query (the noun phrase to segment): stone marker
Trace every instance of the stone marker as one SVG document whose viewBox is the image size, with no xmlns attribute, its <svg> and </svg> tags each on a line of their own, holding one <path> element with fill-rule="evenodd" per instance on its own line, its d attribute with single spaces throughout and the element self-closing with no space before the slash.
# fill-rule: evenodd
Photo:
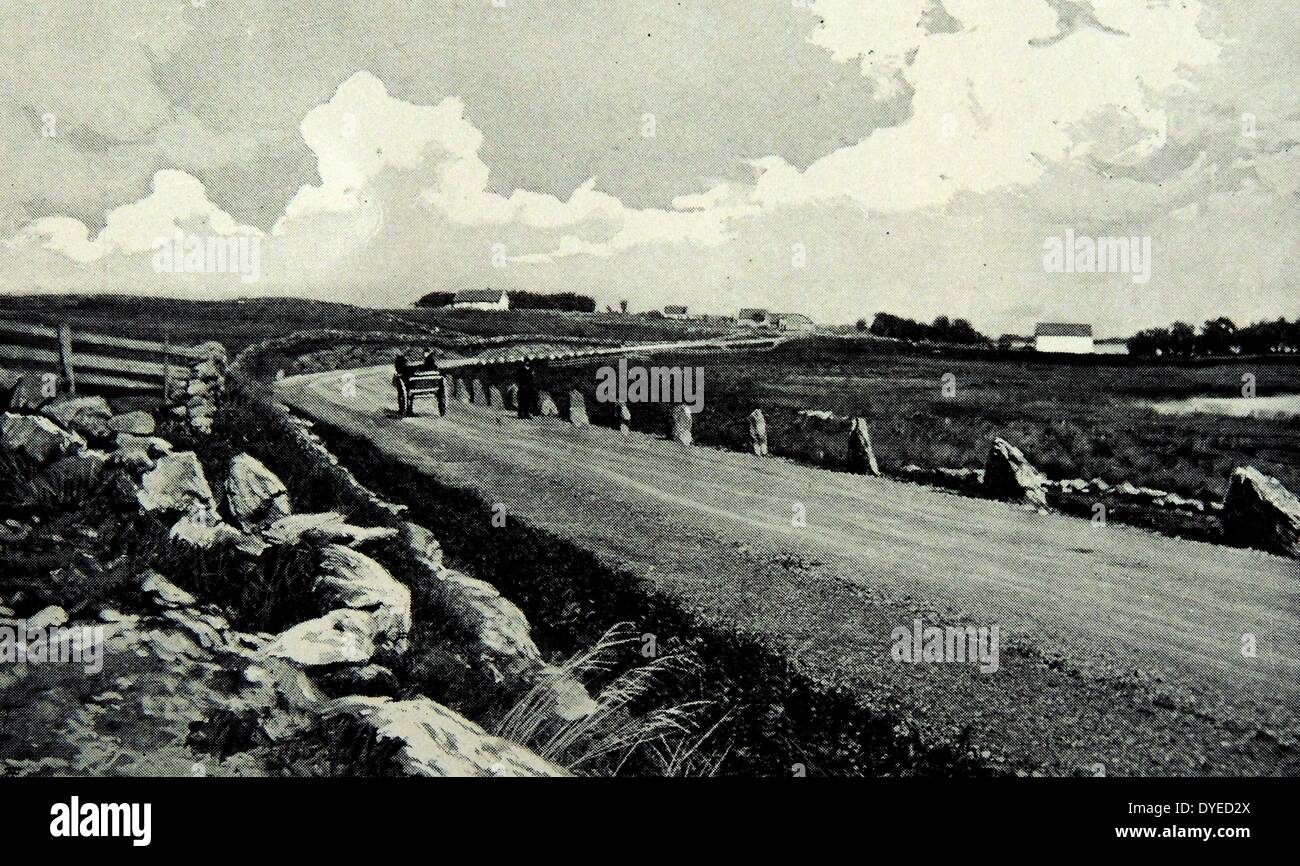
<svg viewBox="0 0 1300 866">
<path fill-rule="evenodd" d="M 1237 468 L 1231 476 L 1222 514 L 1225 534 L 1233 541 L 1286 556 L 1300 558 L 1300 501 L 1276 479 L 1268 476 L 1253 467 Z"/>
<path fill-rule="evenodd" d="M 516 409 L 518 405 L 519 387 L 515 384 L 511 383 L 506 388 L 503 394 L 506 409 Z"/>
<path fill-rule="evenodd" d="M 672 411 L 672 440 L 684 445 L 691 445 L 693 441 L 692 436 L 692 418 L 690 410 L 686 405 L 676 404 Z"/>
<path fill-rule="evenodd" d="M 559 409 L 550 394 L 543 390 L 538 392 L 538 402 L 537 415 L 544 417 L 559 417 Z"/>
<path fill-rule="evenodd" d="M 586 427 L 590 426 L 585 404 L 585 400 L 583 394 L 579 391 L 575 389 L 569 392 L 569 422 L 576 427 Z"/>
<path fill-rule="evenodd" d="M 985 494 L 993 498 L 1021 502 L 1041 508 L 1047 507 L 1046 490 L 1047 478 L 1028 461 L 1020 450 L 1003 439 L 995 437 L 987 460 L 983 485 Z"/>
<path fill-rule="evenodd" d="M 748 417 L 748 430 L 751 449 L 752 453 L 758 456 L 766 456 L 768 452 L 768 442 L 765 418 L 761 410 L 755 409 Z"/>
<path fill-rule="evenodd" d="M 850 471 L 862 474 L 877 476 L 881 475 L 873 450 L 868 422 L 862 418 L 856 417 L 850 422 L 849 438 L 847 450 L 847 461 Z"/>
<path fill-rule="evenodd" d="M 506 408 L 506 404 L 501 390 L 495 385 L 488 386 L 488 402 L 491 407 L 499 409 Z"/>
<path fill-rule="evenodd" d="M 619 425 L 619 431 L 623 434 L 628 434 L 632 431 L 630 425 L 632 420 L 630 410 L 626 403 L 618 403 Z"/>
<path fill-rule="evenodd" d="M 487 404 L 487 398 L 482 381 L 475 378 L 472 382 L 472 402 L 476 404 L 483 405 Z"/>
<path fill-rule="evenodd" d="M 455 379 L 455 398 L 460 402 L 467 403 L 471 401 L 470 393 L 464 379 Z"/>
<path fill-rule="evenodd" d="M 231 458 L 228 465 L 227 477 L 225 481 L 226 503 L 237 524 L 247 533 L 259 527 L 292 513 L 287 489 L 281 480 L 262 463 L 247 453 L 240 453 Z"/>
</svg>

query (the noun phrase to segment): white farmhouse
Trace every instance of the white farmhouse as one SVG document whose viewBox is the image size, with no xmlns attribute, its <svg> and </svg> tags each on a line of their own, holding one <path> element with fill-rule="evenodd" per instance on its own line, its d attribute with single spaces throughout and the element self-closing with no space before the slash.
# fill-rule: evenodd
<svg viewBox="0 0 1300 866">
<path fill-rule="evenodd" d="M 507 292 L 500 290 L 489 290 L 470 290 L 456 291 L 451 307 L 461 309 L 496 310 L 509 310 L 509 297 Z"/>
<path fill-rule="evenodd" d="M 1095 349 L 1092 326 L 1088 324 L 1062 323 L 1038 323 L 1035 332 L 1035 348 L 1037 352 L 1079 354 L 1093 354 Z"/>
</svg>

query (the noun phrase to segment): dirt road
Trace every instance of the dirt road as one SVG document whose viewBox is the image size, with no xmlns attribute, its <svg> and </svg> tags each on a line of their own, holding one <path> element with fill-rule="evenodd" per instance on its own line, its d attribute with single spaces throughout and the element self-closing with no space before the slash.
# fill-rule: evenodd
<svg viewBox="0 0 1300 866">
<path fill-rule="evenodd" d="M 1071 688 L 1097 689 L 1137 671 L 1143 680 L 1167 684 L 1217 726 L 1256 731 L 1289 724 L 1300 682 L 1300 564 L 1273 555 L 1171 539 L 1116 524 L 1099 528 L 1087 520 L 1025 512 L 1009 505 L 961 497 L 911 484 L 832 472 L 777 459 L 686 446 L 647 436 L 573 427 L 555 419 L 519 420 L 500 410 L 454 403 L 448 418 L 397 418 L 389 367 L 355 371 L 355 393 L 338 372 L 290 378 L 279 384 L 279 396 L 297 410 L 377 443 L 384 452 L 456 486 L 473 488 L 508 512 L 650 578 L 712 616 L 773 635 L 804 663 L 897 699 L 928 702 L 936 720 L 961 721 L 960 702 L 982 706 L 998 717 L 983 726 L 1013 738 L 1015 707 L 985 704 L 994 677 L 954 667 L 890 664 L 891 631 L 920 611 L 1001 628 L 1004 645 L 1023 638 L 1044 654 L 1063 656 L 1079 683 L 1038 680 L 1014 700 L 1053 717 L 1066 713 L 1070 734 L 1028 724 L 1021 738 L 1042 740 L 1023 747 L 1087 764 L 1091 751 L 1113 750 L 1110 760 L 1134 772 L 1213 771 L 1244 759 L 1234 736 L 1215 743 L 1216 730 L 1182 730 L 1188 719 L 1171 720 L 1157 736 L 1205 738 L 1194 754 L 1144 763 L 1140 747 L 1116 758 L 1115 738 L 1131 708 L 1080 709 Z M 1243 653 L 1243 635 L 1254 635 L 1255 656 Z"/>
</svg>

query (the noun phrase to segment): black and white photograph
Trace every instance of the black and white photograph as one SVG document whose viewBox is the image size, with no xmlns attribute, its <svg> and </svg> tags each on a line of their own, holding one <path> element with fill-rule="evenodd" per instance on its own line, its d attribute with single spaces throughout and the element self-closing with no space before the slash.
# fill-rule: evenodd
<svg viewBox="0 0 1300 866">
<path fill-rule="evenodd" d="M 984 809 L 987 839 L 1181 850 L 1190 841 L 1227 858 L 1283 828 L 1300 762 L 1300 4 L 1277 0 L 2 0 L 0 15 L 0 773 L 4 836 L 67 850 L 168 850 L 197 826 L 216 843 L 293 855 L 305 841 L 419 837 L 424 821 L 507 838 L 516 813 L 573 830 L 655 791 L 616 844 L 634 852 L 730 803 L 754 811 L 732 831 L 757 840 L 855 808 L 877 837 L 943 837 Z M 273 850 L 222 828 L 274 826 Z"/>
</svg>

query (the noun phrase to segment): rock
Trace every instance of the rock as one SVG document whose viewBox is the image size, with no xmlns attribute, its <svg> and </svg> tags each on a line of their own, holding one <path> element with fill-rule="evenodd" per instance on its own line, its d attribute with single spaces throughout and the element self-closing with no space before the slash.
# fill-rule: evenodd
<svg viewBox="0 0 1300 866">
<path fill-rule="evenodd" d="M 5 414 L 0 421 L 0 445 L 4 450 L 22 452 L 37 463 L 42 465 L 84 449 L 87 444 L 82 437 L 65 429 L 50 419 L 42 416 Z"/>
<path fill-rule="evenodd" d="M 1300 501 L 1276 479 L 1265 475 L 1253 467 L 1237 468 L 1231 476 L 1221 512 L 1225 535 L 1235 542 L 1290 557 L 1300 558 Z"/>
<path fill-rule="evenodd" d="M 629 407 L 626 403 L 618 403 L 619 428 L 619 432 L 627 436 L 631 431 L 631 423 L 632 419 Z"/>
<path fill-rule="evenodd" d="M 221 520 L 218 514 L 196 510 L 179 519 L 171 528 L 169 535 L 173 540 L 182 541 L 199 548 L 208 549 L 218 544 L 228 543 L 244 553 L 255 556 L 261 555 L 270 545 L 257 536 L 245 533 Z"/>
<path fill-rule="evenodd" d="M 518 409 L 519 389 L 515 383 L 510 383 L 506 388 L 503 394 L 506 409 Z"/>
<path fill-rule="evenodd" d="M 32 630 L 54 628 L 64 625 L 68 620 L 68 615 L 62 607 L 52 605 L 45 608 L 27 618 L 27 629 Z"/>
<path fill-rule="evenodd" d="M 840 416 L 828 410 L 799 410 L 798 415 L 817 420 L 832 422 L 846 421 L 851 419 L 844 416 Z"/>
<path fill-rule="evenodd" d="M 120 415 L 114 416 L 108 419 L 107 426 L 113 431 L 120 434 L 124 433 L 139 436 L 149 436 L 153 434 L 156 428 L 156 423 L 154 418 L 150 413 L 142 411 L 133 411 Z"/>
<path fill-rule="evenodd" d="M 209 515 L 216 515 L 216 506 L 213 494 L 204 474 L 202 466 L 194 452 L 176 452 L 159 457 L 153 468 L 141 477 L 137 500 L 146 511 L 163 511 L 189 513 L 199 511 Z"/>
<path fill-rule="evenodd" d="M 765 418 L 761 410 L 755 409 L 748 417 L 747 425 L 751 452 L 758 456 L 766 456 L 768 452 L 768 442 Z"/>
<path fill-rule="evenodd" d="M 378 632 L 374 617 L 365 611 L 349 609 L 340 609 L 331 612 L 322 617 L 297 624 L 276 637 L 265 649 L 266 655 L 290 660 L 303 667 L 368 662 L 375 653 L 375 643 Z"/>
<path fill-rule="evenodd" d="M 157 606 L 166 608 L 195 606 L 197 602 L 194 596 L 177 586 L 155 571 L 149 571 L 141 577 L 140 586 L 141 591 L 151 599 Z"/>
<path fill-rule="evenodd" d="M 326 718 L 348 717 L 372 729 L 379 742 L 394 740 L 401 744 L 396 751 L 394 772 L 415 777 L 543 777 L 568 775 L 564 770 L 519 745 L 489 734 L 476 724 L 428 698 L 398 701 L 383 697 L 350 697 L 334 700 L 326 710 Z"/>
<path fill-rule="evenodd" d="M 543 389 L 538 392 L 538 405 L 537 414 L 542 417 L 559 417 L 560 413 L 557 405 L 550 394 Z"/>
<path fill-rule="evenodd" d="M 112 409 L 104 398 L 99 396 L 72 397 L 64 396 L 52 401 L 41 408 L 40 413 L 56 422 L 64 428 L 92 438 L 103 438 L 111 432 L 107 422 L 113 414 Z"/>
<path fill-rule="evenodd" d="M 673 407 L 671 414 L 671 440 L 684 445 L 691 445 L 693 441 L 692 436 L 692 416 L 688 406 L 678 404 Z"/>
<path fill-rule="evenodd" d="M 352 695 L 367 696 L 394 696 L 399 689 L 399 683 L 391 670 L 381 665 L 371 663 L 364 665 L 346 665 L 320 670 L 314 673 L 313 680 L 323 693 L 330 697 L 340 697 Z"/>
<path fill-rule="evenodd" d="M 373 559 L 348 547 L 338 544 L 326 544 L 321 551 L 321 573 L 316 582 L 316 588 L 327 600 L 327 604 L 367 611 L 373 614 L 377 634 L 398 651 L 403 651 L 412 626 L 410 590 Z"/>
<path fill-rule="evenodd" d="M 576 389 L 569 392 L 569 422 L 575 427 L 586 427 L 590 426 L 585 404 L 585 399 L 582 393 Z"/>
<path fill-rule="evenodd" d="M 120 433 L 116 436 L 117 447 L 110 456 L 111 465 L 121 466 L 136 475 L 153 468 L 157 458 L 171 452 L 171 445 L 166 440 L 152 436 L 143 436 L 127 433 Z"/>
<path fill-rule="evenodd" d="M 199 379 L 190 379 L 185 386 L 184 393 L 190 397 L 203 397 L 209 395 L 214 391 L 213 386 L 210 382 Z"/>
<path fill-rule="evenodd" d="M 1115 487 L 1114 491 L 1117 495 L 1121 495 L 1131 497 L 1137 497 L 1141 495 L 1141 491 L 1129 481 L 1125 481 Z"/>
<path fill-rule="evenodd" d="M 470 402 L 470 393 L 463 379 L 454 379 L 455 398 L 457 401 L 466 403 Z"/>
<path fill-rule="evenodd" d="M 476 404 L 483 405 L 487 403 L 487 398 L 482 381 L 475 378 L 472 382 L 472 402 Z"/>
<path fill-rule="evenodd" d="M 872 445 L 869 426 L 865 419 L 858 417 L 854 417 L 850 424 L 847 452 L 847 463 L 850 471 L 879 477 L 881 473 L 875 457 Z"/>
<path fill-rule="evenodd" d="M 239 453 L 231 459 L 225 484 L 228 507 L 237 524 L 249 532 L 292 513 L 286 487 L 279 478 L 257 459 L 245 453 Z"/>
<path fill-rule="evenodd" d="M 1047 504 L 1046 491 L 1047 478 L 1031 465 L 1020 450 L 1002 438 L 995 438 L 986 463 L 983 489 L 987 495 L 993 498 L 1019 502 L 1045 509 Z"/>
<path fill-rule="evenodd" d="M 500 389 L 495 385 L 488 386 L 488 404 L 493 408 L 502 409 L 506 408 L 506 404 L 505 399 Z"/>
<path fill-rule="evenodd" d="M 294 545 L 305 539 L 327 542 L 340 542 L 354 548 L 369 541 L 394 537 L 398 530 L 390 527 L 362 527 L 349 524 L 337 511 L 312 514 L 294 514 L 276 520 L 261 532 L 263 538 L 276 545 Z"/>
</svg>

